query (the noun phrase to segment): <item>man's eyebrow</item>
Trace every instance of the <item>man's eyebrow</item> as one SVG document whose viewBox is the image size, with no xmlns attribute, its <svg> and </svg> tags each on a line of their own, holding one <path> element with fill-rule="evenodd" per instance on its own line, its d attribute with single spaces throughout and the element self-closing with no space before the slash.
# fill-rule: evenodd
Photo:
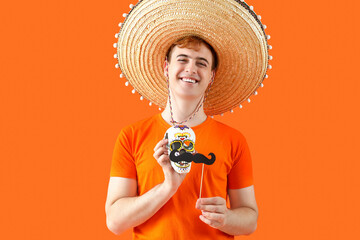
<svg viewBox="0 0 360 240">
<path fill-rule="evenodd" d="M 202 60 L 209 64 L 208 60 L 202 57 L 198 57 L 195 59 L 200 60 Z M 181 57 L 192 58 L 187 55 L 185 54 L 180 54 L 176 57 Z"/>
</svg>

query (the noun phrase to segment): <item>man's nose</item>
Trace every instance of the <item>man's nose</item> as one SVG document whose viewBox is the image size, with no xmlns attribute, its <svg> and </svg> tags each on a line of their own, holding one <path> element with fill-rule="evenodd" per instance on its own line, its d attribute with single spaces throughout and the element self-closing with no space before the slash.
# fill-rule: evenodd
<svg viewBox="0 0 360 240">
<path fill-rule="evenodd" d="M 192 73 L 196 73 L 197 69 L 196 64 L 191 61 L 190 60 L 186 66 L 186 72 L 188 72 L 192 74 Z"/>
</svg>

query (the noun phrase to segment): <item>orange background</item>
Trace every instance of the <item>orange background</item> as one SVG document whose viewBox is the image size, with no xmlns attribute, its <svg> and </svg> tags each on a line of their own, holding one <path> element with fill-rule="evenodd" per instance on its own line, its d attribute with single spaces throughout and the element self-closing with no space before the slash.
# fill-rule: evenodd
<svg viewBox="0 0 360 240">
<path fill-rule="evenodd" d="M 159 112 L 155 106 L 149 107 L 148 102 L 139 100 L 139 95 L 133 93 L 118 76 L 120 71 L 114 68 L 114 34 L 119 30 L 117 23 L 123 20 L 122 13 L 129 11 L 130 0 L 112 1 L 18 1 L 2 3 L 0 11 L 1 34 L 0 55 L 0 178 L 1 190 L 0 219 L 0 239 L 27 239 L 31 240 L 66 239 L 130 239 L 130 230 L 118 237 L 106 229 L 104 209 L 112 152 L 117 134 L 123 126 Z M 245 135 L 249 143 L 253 159 L 256 195 L 260 212 L 257 231 L 247 239 L 360 239 L 359 196 L 359 102 L 359 3 L 355 1 L 308 1 L 253 0 L 248 2 L 262 18 L 262 22 L 268 26 L 267 33 L 272 37 L 269 42 L 274 48 L 269 52 L 274 58 L 268 79 L 264 81 L 264 86 L 250 103 L 243 103 L 244 107 L 217 119 L 237 128 Z"/>
</svg>

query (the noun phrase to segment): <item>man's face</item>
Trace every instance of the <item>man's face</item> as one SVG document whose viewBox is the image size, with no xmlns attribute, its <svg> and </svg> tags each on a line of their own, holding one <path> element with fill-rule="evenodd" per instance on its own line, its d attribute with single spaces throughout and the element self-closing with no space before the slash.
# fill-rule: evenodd
<svg viewBox="0 0 360 240">
<path fill-rule="evenodd" d="M 168 68 L 164 69 L 165 74 L 168 74 L 169 82 L 169 86 L 172 93 L 179 97 L 187 99 L 196 99 L 202 96 L 205 92 L 215 73 L 212 69 L 212 54 L 210 50 L 202 43 L 197 51 L 193 49 L 185 48 L 180 48 L 175 46 L 170 57 L 171 58 L 168 62 Z"/>
</svg>

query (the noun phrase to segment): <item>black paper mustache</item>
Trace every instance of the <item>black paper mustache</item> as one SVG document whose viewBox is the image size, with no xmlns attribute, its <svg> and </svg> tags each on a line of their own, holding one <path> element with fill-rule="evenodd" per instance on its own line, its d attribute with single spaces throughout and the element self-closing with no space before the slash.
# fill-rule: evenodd
<svg viewBox="0 0 360 240">
<path fill-rule="evenodd" d="M 180 152 L 176 150 L 172 150 L 170 154 L 170 160 L 174 162 L 179 162 L 183 161 L 188 162 L 188 163 L 193 161 L 195 163 L 203 163 L 208 165 L 212 165 L 215 162 L 216 158 L 215 154 L 211 153 L 207 154 L 212 157 L 209 159 L 205 156 L 202 154 L 198 153 L 194 154 L 194 155 L 188 152 L 187 152 L 180 154 Z M 179 153 L 178 157 L 177 155 L 176 157 L 175 153 Z"/>
</svg>

